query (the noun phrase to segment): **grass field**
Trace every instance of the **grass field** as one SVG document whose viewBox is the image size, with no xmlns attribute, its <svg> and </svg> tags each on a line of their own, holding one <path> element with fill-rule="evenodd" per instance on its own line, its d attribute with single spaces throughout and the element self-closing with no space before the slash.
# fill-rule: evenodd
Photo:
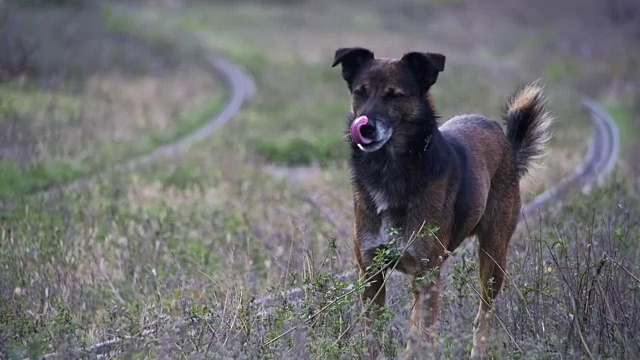
<svg viewBox="0 0 640 360">
<path fill-rule="evenodd" d="M 4 196 L 27 193 L 87 175 L 108 165 L 148 152 L 159 145 L 172 141 L 198 127 L 217 111 L 224 101 L 225 92 L 221 82 L 203 57 L 171 43 L 165 38 L 157 37 L 150 41 L 118 31 L 105 16 L 92 10 L 54 9 L 27 9 L 10 9 L 9 28 L 34 44 L 36 49 L 30 57 L 24 73 L 0 85 L 0 119 L 2 128 L 0 148 L 0 193 Z M 182 58 L 194 58 L 193 62 L 184 62 Z"/>
<path fill-rule="evenodd" d="M 311 1 L 296 5 L 246 2 L 234 7 L 220 3 L 198 4 L 180 8 L 107 8 L 75 17 L 103 30 L 95 30 L 106 43 L 95 48 L 119 54 L 105 57 L 107 72 L 93 68 L 102 62 L 78 55 L 78 76 L 64 72 L 69 64 L 43 62 L 53 69 L 0 84 L 0 128 L 4 137 L 0 189 L 4 189 L 0 221 L 0 354 L 19 359 L 56 351 L 69 356 L 109 337 L 132 337 L 119 345 L 121 358 L 360 358 L 365 350 L 357 293 L 334 275 L 353 268 L 351 237 L 352 208 L 344 135 L 348 94 L 337 70 L 329 67 L 335 47 L 352 44 L 370 46 L 383 56 L 396 56 L 408 48 L 440 51 L 448 55 L 447 69 L 434 88 L 434 98 L 443 119 L 462 112 L 479 112 L 498 118 L 503 102 L 517 84 L 541 77 L 547 82 L 553 114 L 558 118 L 546 166 L 527 179 L 523 199 L 528 199 L 572 170 L 581 160 L 589 137 L 588 120 L 579 103 L 579 84 L 590 84 L 589 95 L 596 95 L 609 85 L 584 73 L 585 61 L 551 49 L 545 33 L 526 21 L 480 21 L 458 26 L 465 17 L 465 1 L 407 2 L 393 10 L 381 2 L 342 4 Z M 640 189 L 626 178 L 619 178 L 587 195 L 575 194 L 559 208 L 546 210 L 543 220 L 513 237 L 526 251 L 512 254 L 506 288 L 497 305 L 493 358 L 630 357 L 640 352 L 635 338 L 640 318 L 638 228 Z M 203 53 L 216 50 L 245 67 L 256 77 L 258 95 L 226 128 L 187 152 L 130 173 L 106 175 L 83 188 L 42 199 L 23 194 L 153 148 L 156 144 L 169 141 L 207 119 L 224 100 L 223 85 L 203 61 Z M 446 268 L 438 342 L 438 357 L 454 359 L 468 355 L 477 301 L 474 254 L 459 250 Z M 394 358 L 403 350 L 410 300 L 408 284 L 394 277 L 395 290 L 389 296 L 390 310 L 378 325 L 387 357 Z M 273 313 L 265 316 L 247 305 L 251 299 L 268 292 L 308 284 L 304 302 L 299 307 L 277 298 Z M 61 77 L 69 86 L 43 86 L 39 79 L 47 73 Z M 53 179 L 29 171 L 47 166 L 66 175 Z M 634 130 L 632 110 L 624 110 L 625 126 Z M 60 108 L 56 122 L 49 119 L 49 102 Z M 57 10 L 38 10 L 39 16 L 54 18 Z M 599 57 L 593 56 L 593 69 L 600 69 Z M 147 69 L 161 55 L 158 69 Z M 487 34 L 502 34 L 487 41 Z M 150 328 L 153 336 L 140 336 Z"/>
</svg>

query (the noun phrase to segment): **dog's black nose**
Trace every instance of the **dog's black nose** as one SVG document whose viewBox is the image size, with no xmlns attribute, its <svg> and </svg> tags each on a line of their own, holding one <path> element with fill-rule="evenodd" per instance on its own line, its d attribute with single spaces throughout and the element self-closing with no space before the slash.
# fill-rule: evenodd
<svg viewBox="0 0 640 360">
<path fill-rule="evenodd" d="M 367 124 L 367 125 L 362 126 L 360 129 L 360 133 L 361 133 L 363 137 L 373 139 L 376 132 L 376 130 L 375 126 Z"/>
</svg>

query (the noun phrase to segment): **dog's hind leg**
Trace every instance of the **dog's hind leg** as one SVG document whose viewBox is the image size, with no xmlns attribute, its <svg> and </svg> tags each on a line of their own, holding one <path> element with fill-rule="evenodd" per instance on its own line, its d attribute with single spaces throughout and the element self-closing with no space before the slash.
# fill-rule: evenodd
<svg viewBox="0 0 640 360">
<path fill-rule="evenodd" d="M 504 281 L 507 261 L 507 250 L 510 239 L 515 229 L 517 222 L 517 211 L 513 214 L 506 214 L 498 220 L 493 220 L 496 224 L 492 227 L 478 233 L 479 243 L 479 273 L 481 289 L 481 299 L 478 312 L 474 322 L 473 346 L 471 354 L 471 359 L 477 359 L 486 358 L 491 334 L 491 311 L 493 303 L 501 289 Z"/>
<path fill-rule="evenodd" d="M 440 295 L 440 269 L 438 265 L 414 277 L 412 282 L 413 290 L 413 305 L 411 317 L 411 329 L 405 353 L 405 358 L 410 359 L 414 358 L 421 359 L 429 358 L 430 355 L 435 355 L 435 351 L 426 348 L 420 349 L 424 346 L 432 346 L 435 335 L 435 325 L 438 314 Z"/>
</svg>

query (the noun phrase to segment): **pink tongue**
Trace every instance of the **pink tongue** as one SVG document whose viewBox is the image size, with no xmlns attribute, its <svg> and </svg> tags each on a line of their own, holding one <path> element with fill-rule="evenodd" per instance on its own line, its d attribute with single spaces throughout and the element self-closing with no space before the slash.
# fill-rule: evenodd
<svg viewBox="0 0 640 360">
<path fill-rule="evenodd" d="M 368 118 L 365 116 L 360 116 L 353 121 L 350 126 L 350 134 L 353 142 L 364 145 L 371 143 L 373 139 L 363 136 L 360 129 L 368 123 Z"/>
</svg>

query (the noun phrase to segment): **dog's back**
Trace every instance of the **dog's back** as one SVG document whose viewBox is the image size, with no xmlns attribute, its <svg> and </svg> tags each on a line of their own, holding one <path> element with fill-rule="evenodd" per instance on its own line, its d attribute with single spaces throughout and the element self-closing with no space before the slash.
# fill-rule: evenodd
<svg viewBox="0 0 640 360">
<path fill-rule="evenodd" d="M 492 174 L 497 170 L 497 165 L 500 161 L 513 160 L 513 166 L 516 172 L 518 180 L 527 173 L 530 167 L 543 155 L 544 147 L 549 138 L 549 129 L 552 119 L 546 110 L 541 85 L 532 83 L 515 92 L 506 104 L 503 116 L 506 126 L 506 135 L 498 123 L 481 115 L 460 115 L 452 118 L 439 128 L 451 143 L 455 139 L 466 143 L 470 151 L 469 155 L 480 163 L 486 165 L 486 170 Z M 505 160 L 503 156 L 509 157 Z"/>
<path fill-rule="evenodd" d="M 520 193 L 519 180 L 542 154 L 544 145 L 548 139 L 548 128 L 552 119 L 545 110 L 542 89 L 536 82 L 515 92 L 506 104 L 503 117 L 506 125 L 506 134 L 497 122 L 480 115 L 461 115 L 452 118 L 439 128 L 447 142 L 455 150 L 457 158 L 464 158 L 466 162 L 471 162 L 474 166 L 460 167 L 458 196 L 469 193 L 473 196 L 465 196 L 465 206 L 471 209 L 467 215 L 467 224 L 461 224 L 466 231 L 454 231 L 447 250 L 452 251 L 469 235 L 473 235 L 494 220 L 492 215 L 503 212 L 505 207 L 515 212 L 520 210 Z"/>
<path fill-rule="evenodd" d="M 459 222 L 453 224 L 447 250 L 452 251 L 456 249 L 466 237 L 474 234 L 475 229 L 486 210 L 491 188 L 497 186 L 501 191 L 501 199 L 508 204 L 515 203 L 519 194 L 518 180 L 515 168 L 515 160 L 511 146 L 501 127 L 497 122 L 480 115 L 462 115 L 449 119 L 440 129 L 441 133 L 449 146 L 453 149 L 459 173 L 455 186 L 457 195 L 455 207 L 456 213 L 461 213 Z"/>
</svg>

